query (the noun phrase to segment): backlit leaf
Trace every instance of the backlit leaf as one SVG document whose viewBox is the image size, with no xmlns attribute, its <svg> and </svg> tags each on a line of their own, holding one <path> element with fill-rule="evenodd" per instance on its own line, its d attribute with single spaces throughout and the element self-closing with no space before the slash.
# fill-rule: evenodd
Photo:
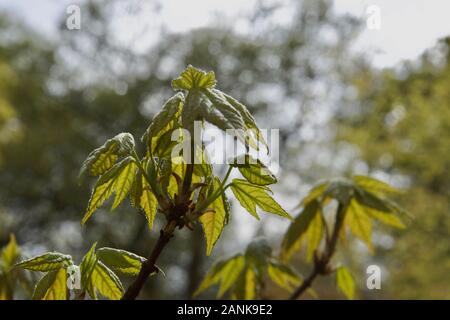
<svg viewBox="0 0 450 320">
<path fill-rule="evenodd" d="M 94 243 L 90 249 L 83 258 L 81 265 L 80 263 L 81 283 L 84 290 L 88 291 L 88 292 L 91 297 L 95 299 L 95 294 L 96 293 L 92 292 L 92 288 L 90 285 L 90 279 L 96 264 L 97 264 L 98 259 L 95 252 L 96 246 L 97 243 Z"/>
<path fill-rule="evenodd" d="M 196 68 L 191 65 L 187 65 L 189 66 L 180 74 L 180 76 L 172 81 L 172 85 L 173 89 L 178 90 L 187 90 L 203 88 L 210 88 L 214 87 L 216 83 L 214 71 L 207 72 Z"/>
<path fill-rule="evenodd" d="M 342 266 L 337 269 L 336 274 L 336 283 L 338 287 L 344 294 L 347 298 L 348 299 L 353 299 L 355 294 L 355 285 L 353 277 L 349 271 L 348 269 L 343 266 Z"/>
<path fill-rule="evenodd" d="M 353 179 L 357 185 L 366 190 L 373 193 L 381 195 L 390 194 L 398 194 L 402 192 L 386 183 L 371 177 L 365 176 L 360 176 L 358 175 L 353 177 Z"/>
<path fill-rule="evenodd" d="M 122 297 L 124 289 L 119 279 L 112 270 L 111 270 L 100 261 L 98 261 L 92 273 L 91 278 L 91 283 L 93 290 L 97 291 L 103 296 L 112 300 L 118 300 Z"/>
<path fill-rule="evenodd" d="M 320 198 L 323 194 L 324 192 L 327 188 L 329 184 L 329 182 L 325 182 L 314 186 L 310 191 L 306 197 L 302 200 L 301 205 L 304 206 L 308 205 L 311 201 L 318 200 L 318 202 L 320 202 Z"/>
<path fill-rule="evenodd" d="M 236 285 L 233 291 L 232 296 L 233 299 L 246 300 L 252 300 L 256 298 L 257 284 L 256 274 L 254 269 L 250 265 L 241 273 L 236 283 Z"/>
<path fill-rule="evenodd" d="M 254 118 L 248 110 L 247 107 L 226 93 L 220 92 L 225 98 L 240 114 L 243 119 L 245 124 L 247 128 L 253 131 L 258 141 L 267 147 L 267 143 L 264 138 L 259 128 L 258 127 Z M 215 91 L 219 91 L 216 89 L 212 90 Z"/>
<path fill-rule="evenodd" d="M 123 250 L 105 247 L 98 250 L 97 253 L 98 258 L 107 266 L 115 271 L 126 275 L 133 276 L 137 275 L 139 273 L 142 264 L 146 259 L 133 253 Z"/>
<path fill-rule="evenodd" d="M 58 268 L 60 269 L 50 271 L 42 277 L 36 285 L 33 293 L 32 300 L 67 300 L 67 274 L 66 269 L 62 268 Z"/>
<path fill-rule="evenodd" d="M 278 263 L 279 262 L 271 261 L 268 267 L 268 275 L 272 281 L 282 288 L 288 290 L 286 291 L 291 291 L 301 283 L 302 279 L 293 269 L 286 265 Z"/>
<path fill-rule="evenodd" d="M 22 261 L 15 265 L 16 268 L 21 268 L 30 270 L 35 271 L 41 271 L 45 272 L 59 269 L 72 264 L 72 257 L 69 255 L 65 255 L 60 253 L 54 252 L 50 252 Z"/>
<path fill-rule="evenodd" d="M 311 201 L 304 207 L 301 213 L 297 216 L 293 222 L 289 227 L 284 237 L 282 244 L 282 252 L 281 254 L 284 261 L 289 260 L 293 253 L 301 249 L 302 243 L 309 228 L 311 224 L 315 219 L 316 215 L 320 217 L 320 207 L 318 201 Z"/>
<path fill-rule="evenodd" d="M 10 236 L 8 244 L 4 247 L 2 251 L 1 256 L 3 263 L 3 267 L 6 269 L 14 265 L 14 264 L 18 258 L 20 253 L 17 244 L 14 234 L 10 234 Z"/>
<path fill-rule="evenodd" d="M 366 244 L 370 252 L 373 253 L 372 236 L 372 222 L 370 218 L 365 211 L 363 207 L 359 205 L 357 201 L 352 200 L 345 214 L 345 225 L 347 225 L 352 233 Z"/>
<path fill-rule="evenodd" d="M 232 183 L 231 188 L 235 196 L 243 207 L 251 214 L 258 219 L 260 219 L 256 211 L 256 206 L 265 211 L 272 213 L 291 219 L 291 216 L 268 194 L 269 190 L 267 187 L 254 185 L 250 183 L 245 180 L 239 179 L 234 179 Z"/>
<path fill-rule="evenodd" d="M 130 190 L 134 179 L 137 166 L 135 165 L 133 157 L 128 157 L 116 164 L 99 178 L 93 190 L 89 201 L 87 210 L 82 220 L 83 225 L 101 205 L 116 191 L 116 197 L 113 205 L 113 209 L 121 202 Z"/>
<path fill-rule="evenodd" d="M 119 157 L 131 154 L 132 150 L 134 149 L 135 143 L 133 136 L 129 133 L 121 133 L 113 138 L 108 140 L 100 147 L 91 152 L 83 164 L 79 174 L 80 178 L 85 172 L 92 176 L 97 176 L 103 174 L 113 166 L 119 158 Z"/>
<path fill-rule="evenodd" d="M 227 210 L 227 204 L 226 206 L 224 195 L 217 198 L 209 207 L 214 211 L 209 211 L 201 215 L 199 219 L 203 227 L 204 232 L 206 240 L 206 253 L 208 256 L 211 254 L 213 247 L 220 236 L 226 222 Z M 213 183 L 214 185 L 214 190 L 218 190 L 220 187 L 220 181 L 216 176 Z"/>
<path fill-rule="evenodd" d="M 170 131 L 174 126 L 173 120 L 174 121 L 180 113 L 184 102 L 184 97 L 182 93 L 178 93 L 166 101 L 161 110 L 154 117 L 150 125 L 144 134 L 141 140 L 148 145 L 153 152 L 153 148 L 156 141 L 153 138 L 160 136 Z"/>
<path fill-rule="evenodd" d="M 243 155 L 234 159 L 232 164 L 229 165 L 237 168 L 240 172 L 246 179 L 249 183 L 260 185 L 268 185 L 276 183 L 277 181 L 276 177 L 273 174 L 259 159 L 254 159 L 248 155 Z"/>
<path fill-rule="evenodd" d="M 213 266 L 213 267 L 204 278 L 199 287 L 194 294 L 194 297 L 214 284 L 220 283 L 220 289 L 219 287 L 218 297 L 222 297 L 225 292 L 233 285 L 238 278 L 244 268 L 245 264 L 245 260 L 243 256 L 239 254 L 227 260 L 219 262 Z"/>
</svg>

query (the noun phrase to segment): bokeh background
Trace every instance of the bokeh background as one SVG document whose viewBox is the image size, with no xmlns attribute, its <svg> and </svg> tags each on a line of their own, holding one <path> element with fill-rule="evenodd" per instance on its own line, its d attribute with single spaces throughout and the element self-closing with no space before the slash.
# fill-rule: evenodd
<svg viewBox="0 0 450 320">
<path fill-rule="evenodd" d="M 280 182 L 275 189 L 276 198 L 291 214 L 298 214 L 294 207 L 314 183 L 321 179 L 356 174 L 368 174 L 407 190 L 398 200 L 415 217 L 404 232 L 379 226 L 374 236 L 377 251 L 372 257 L 357 240 L 349 243 L 342 253 L 355 275 L 360 299 L 450 299 L 450 37 L 449 3 L 445 1 L 283 1 L 277 0 L 253 1 L 124 1 L 0 0 L 0 246 L 6 244 L 10 233 L 14 233 L 26 256 L 50 250 L 71 254 L 77 262 L 95 240 L 102 246 L 120 247 L 146 256 L 158 232 L 161 219 L 150 233 L 143 215 L 125 204 L 111 213 L 107 206 L 97 212 L 86 227 L 79 224 L 90 194 L 90 184 L 78 185 L 76 177 L 84 159 L 90 151 L 115 134 L 126 130 L 139 138 L 165 99 L 171 95 L 170 82 L 188 64 L 216 72 L 220 88 L 246 103 L 255 115 L 261 128 L 280 128 Z M 156 299 L 189 297 L 213 261 L 241 250 L 256 236 L 266 235 L 276 251 L 289 222 L 265 215 L 260 223 L 234 206 L 231 221 L 210 257 L 205 257 L 205 244 L 200 228 L 193 232 L 182 230 L 164 253 L 159 264 L 168 276 L 152 278 L 141 297 Z M 382 290 L 365 290 L 366 266 L 377 263 L 382 269 Z M 315 286 L 320 298 L 341 298 L 332 279 L 320 279 Z M 80 5 L 82 18 L 80 30 L 68 30 L 66 26 L 68 4 Z M 371 30 L 366 26 L 367 7 L 375 4 L 380 10 L 380 30 Z M 264 298 L 278 299 L 287 297 L 288 293 L 270 286 L 265 289 Z M 299 254 L 293 264 L 305 273 L 309 268 Z M 25 290 L 18 289 L 17 298 L 25 297 Z M 208 292 L 201 298 L 214 298 L 214 292 Z"/>
</svg>

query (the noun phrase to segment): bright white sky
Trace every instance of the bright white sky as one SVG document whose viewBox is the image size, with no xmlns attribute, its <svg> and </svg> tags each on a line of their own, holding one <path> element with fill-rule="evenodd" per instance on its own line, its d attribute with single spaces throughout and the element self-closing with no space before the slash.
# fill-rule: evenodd
<svg viewBox="0 0 450 320">
<path fill-rule="evenodd" d="M 374 64 L 379 67 L 390 67 L 404 59 L 414 59 L 424 50 L 432 46 L 439 38 L 450 34 L 450 20 L 448 16 L 450 9 L 450 1 L 446 0 L 336 0 L 334 9 L 339 13 L 349 13 L 359 17 L 366 17 L 366 10 L 369 5 L 377 5 L 381 11 L 381 30 L 366 29 L 355 46 L 355 50 L 373 53 Z M 216 12 L 230 18 L 250 12 L 257 0 L 197 0 L 193 1 L 175 0 L 163 0 L 160 22 L 165 23 L 170 31 L 181 31 L 206 25 L 216 22 Z M 25 19 L 34 29 L 50 35 L 55 31 L 57 19 L 65 12 L 67 5 L 80 3 L 82 0 L 41 0 L 37 1 L 23 0 L 0 0 L 0 9 L 4 9 Z M 276 0 L 263 1 L 270 4 Z"/>
</svg>

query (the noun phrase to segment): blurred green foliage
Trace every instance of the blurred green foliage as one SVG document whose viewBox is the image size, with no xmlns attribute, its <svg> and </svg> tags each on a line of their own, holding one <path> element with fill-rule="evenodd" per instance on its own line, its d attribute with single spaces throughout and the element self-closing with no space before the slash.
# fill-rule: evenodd
<svg viewBox="0 0 450 320">
<path fill-rule="evenodd" d="M 401 201 L 414 217 L 408 232 L 399 233 L 394 237 L 395 247 L 386 254 L 383 262 L 389 273 L 389 283 L 383 293 L 385 297 L 408 298 L 429 298 L 446 299 L 450 298 L 449 284 L 450 280 L 450 223 L 450 79 L 450 56 L 449 51 L 450 37 L 442 40 L 413 63 L 405 63 L 400 71 L 388 70 L 381 71 L 365 70 L 355 76 L 354 82 L 358 95 L 358 108 L 350 111 L 342 110 L 338 138 L 352 143 L 358 146 L 361 157 L 367 164 L 371 172 L 382 172 L 399 178 L 409 189 Z"/>
</svg>

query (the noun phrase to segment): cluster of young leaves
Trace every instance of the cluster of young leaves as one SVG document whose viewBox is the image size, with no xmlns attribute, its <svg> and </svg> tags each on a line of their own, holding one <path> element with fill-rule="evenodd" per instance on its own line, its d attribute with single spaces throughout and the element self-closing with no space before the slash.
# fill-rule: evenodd
<svg viewBox="0 0 450 320">
<path fill-rule="evenodd" d="M 193 146 L 194 155 L 201 160 L 193 164 L 193 171 L 184 160 L 191 156 L 183 153 L 172 157 L 174 147 L 186 139 L 181 128 L 193 133 L 194 121 L 208 122 L 223 130 L 236 129 L 237 137 L 247 146 L 258 149 L 260 145 L 267 146 L 254 118 L 243 104 L 216 88 L 215 72 L 204 72 L 189 65 L 171 85 L 178 92 L 166 101 L 160 112 L 156 114 L 141 140 L 146 146 L 146 155 L 140 159 L 135 150 L 135 140 L 130 133 L 122 133 L 109 140 L 102 146 L 91 153 L 83 164 L 80 175 L 99 176 L 94 188 L 85 214 L 82 220 L 83 225 L 106 200 L 115 194 L 111 209 L 115 209 L 129 194 L 133 206 L 143 211 L 151 229 L 157 212 L 164 214 L 168 221 L 175 219 L 178 227 L 190 226 L 198 221 L 202 224 L 205 233 L 207 256 L 211 252 L 229 218 L 229 203 L 225 191 L 229 187 L 240 203 L 250 214 L 259 219 L 256 208 L 288 218 L 289 214 L 273 199 L 269 185 L 276 182 L 276 178 L 263 163 L 247 155 L 236 160 L 223 180 L 214 175 L 203 144 Z M 226 181 L 232 168 L 238 168 L 245 179 L 235 179 L 226 186 Z M 186 181 L 190 182 L 187 190 L 185 185 Z"/>
<path fill-rule="evenodd" d="M 18 246 L 14 235 L 11 233 L 9 241 L 5 247 L 0 251 L 0 300 L 8 300 L 12 299 L 16 288 L 19 283 L 26 292 L 30 285 L 30 280 L 25 273 L 18 270 L 14 270 L 13 265 L 19 260 L 21 255 L 19 246 Z"/>
<path fill-rule="evenodd" d="M 70 293 L 69 288 L 73 288 L 74 296 L 75 299 L 83 299 L 88 295 L 90 299 L 98 299 L 99 295 L 104 298 L 117 300 L 122 297 L 124 290 L 121 282 L 117 274 L 128 276 L 134 276 L 138 274 L 142 264 L 146 259 L 135 254 L 122 250 L 106 247 L 96 250 L 96 242 L 86 254 L 83 258 L 79 266 L 74 264 L 71 256 L 56 252 L 49 252 L 17 263 L 13 268 L 20 268 L 34 271 L 45 272 L 44 276 L 39 280 L 34 289 L 32 300 L 66 300 L 70 299 Z"/>
<path fill-rule="evenodd" d="M 290 225 L 283 238 L 279 258 L 275 259 L 271 255 L 271 248 L 264 242 L 254 242 L 249 245 L 245 254 L 238 254 L 226 260 L 220 261 L 213 266 L 200 285 L 196 293 L 197 294 L 216 284 L 219 284 L 218 298 L 229 292 L 232 298 L 243 299 L 253 299 L 258 296 L 258 290 L 263 284 L 263 275 L 267 274 L 271 280 L 281 287 L 293 292 L 294 287 L 302 284 L 303 280 L 288 264 L 293 254 L 306 246 L 306 258 L 310 262 L 313 258 L 317 268 L 313 275 L 335 273 L 337 286 L 348 299 L 353 299 L 355 295 L 355 284 L 353 276 L 345 266 L 341 265 L 334 267 L 328 264 L 335 251 L 337 241 L 345 242 L 349 232 L 365 243 L 369 250 L 373 254 L 372 233 L 372 223 L 376 221 L 401 229 L 406 228 L 398 215 L 407 213 L 387 197 L 401 193 L 400 191 L 383 182 L 370 177 L 362 176 L 355 176 L 351 179 L 336 179 L 320 183 L 311 190 L 301 203 L 302 211 Z M 338 208 L 333 216 L 324 215 L 325 207 L 332 199 L 338 203 Z M 315 297 L 316 293 L 309 288 L 310 283 L 306 289 Z"/>
<path fill-rule="evenodd" d="M 265 239 L 256 239 L 248 245 L 245 253 L 234 255 L 228 259 L 217 262 L 207 274 L 194 294 L 195 296 L 215 285 L 219 285 L 217 297 L 221 299 L 227 292 L 232 299 L 254 299 L 258 297 L 267 277 L 278 286 L 289 291 L 290 291 L 302 281 L 301 277 L 288 265 L 277 259 L 272 254 L 272 249 Z"/>
<path fill-rule="evenodd" d="M 321 183 L 314 187 L 301 203 L 302 211 L 289 227 L 283 239 L 281 249 L 281 257 L 283 261 L 288 261 L 296 251 L 306 248 L 306 257 L 309 262 L 322 251 L 326 250 L 326 246 L 332 241 L 330 236 L 338 220 L 342 221 L 338 233 L 338 241 L 345 242 L 348 233 L 352 234 L 366 245 L 370 253 L 374 252 L 372 241 L 372 233 L 373 223 L 377 221 L 396 228 L 402 229 L 406 227 L 398 215 L 406 214 L 401 208 L 387 197 L 398 194 L 400 191 L 383 182 L 370 177 L 362 176 L 354 176 L 352 180 L 342 179 L 331 180 Z M 355 286 L 352 275 L 343 265 L 336 269 L 336 279 L 337 285 L 349 300 L 354 297 Z M 324 207 L 332 200 L 336 200 L 341 210 L 336 212 L 331 221 L 324 213 Z"/>
</svg>

